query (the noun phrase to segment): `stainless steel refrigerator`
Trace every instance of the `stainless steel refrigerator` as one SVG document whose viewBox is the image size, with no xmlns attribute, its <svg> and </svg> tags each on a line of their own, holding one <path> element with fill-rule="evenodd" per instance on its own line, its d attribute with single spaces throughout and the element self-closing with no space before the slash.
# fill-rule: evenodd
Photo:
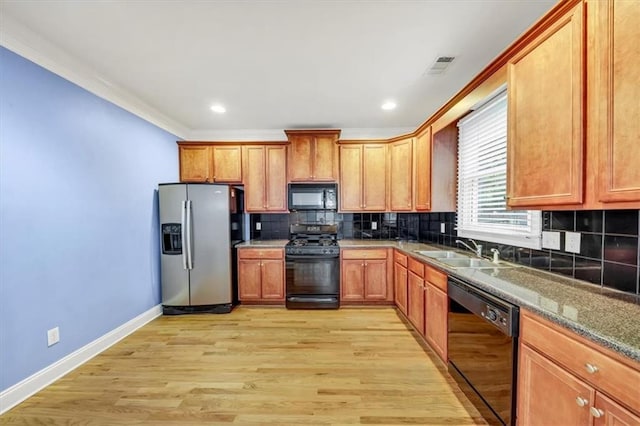
<svg viewBox="0 0 640 426">
<path fill-rule="evenodd" d="M 159 210 L 161 241 L 161 281 L 163 314 L 176 314 L 202 312 L 229 313 L 237 300 L 237 283 L 235 271 L 235 245 L 242 241 L 243 209 L 243 195 L 241 190 L 224 185 L 204 184 L 159 184 Z"/>
</svg>

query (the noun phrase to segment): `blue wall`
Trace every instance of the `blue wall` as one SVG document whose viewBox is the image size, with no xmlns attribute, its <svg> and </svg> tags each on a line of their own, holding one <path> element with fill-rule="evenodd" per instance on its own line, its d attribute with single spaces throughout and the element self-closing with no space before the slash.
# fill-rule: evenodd
<svg viewBox="0 0 640 426">
<path fill-rule="evenodd" d="M 9 51 L 0 46 L 0 390 L 4 390 L 160 303 L 159 264 L 157 222 L 157 183 L 178 180 L 176 137 Z M 60 326 L 61 343 L 47 347 L 46 330 Z"/>
</svg>

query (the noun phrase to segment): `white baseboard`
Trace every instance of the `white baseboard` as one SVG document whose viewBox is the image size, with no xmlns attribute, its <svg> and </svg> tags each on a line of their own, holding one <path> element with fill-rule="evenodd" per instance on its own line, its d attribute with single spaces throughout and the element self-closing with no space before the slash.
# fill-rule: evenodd
<svg viewBox="0 0 640 426">
<path fill-rule="evenodd" d="M 162 305 L 157 305 L 81 348 L 68 355 L 0 393 L 0 415 L 4 413 L 34 394 L 81 365 L 154 319 L 162 315 Z"/>
</svg>

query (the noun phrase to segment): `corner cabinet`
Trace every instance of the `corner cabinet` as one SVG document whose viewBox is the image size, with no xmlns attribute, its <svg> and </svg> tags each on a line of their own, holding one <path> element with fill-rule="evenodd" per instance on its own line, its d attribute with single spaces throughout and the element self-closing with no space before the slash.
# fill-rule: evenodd
<svg viewBox="0 0 640 426">
<path fill-rule="evenodd" d="M 341 211 L 353 212 L 366 211 L 386 211 L 387 207 L 387 176 L 387 145 L 382 143 L 350 143 L 339 146 L 340 158 L 340 199 L 339 206 Z"/>
<path fill-rule="evenodd" d="M 389 279 L 390 271 L 388 249 L 341 249 L 341 302 L 367 302 L 376 301 L 393 303 L 393 282 Z"/>
<path fill-rule="evenodd" d="M 200 182 L 223 183 L 242 183 L 241 147 L 238 145 L 232 145 L 224 143 L 215 144 L 207 143 L 190 143 L 179 143 L 179 155 L 180 177 L 180 182 Z"/>
<path fill-rule="evenodd" d="M 542 425 L 619 425 L 640 426 L 640 365 L 595 344 L 523 309 L 521 313 L 517 393 L 518 397 L 517 412 L 519 426 Z"/>
<path fill-rule="evenodd" d="M 290 182 L 334 182 L 338 180 L 338 147 L 337 142 L 340 134 L 340 130 L 284 130 L 290 142 L 288 160 L 288 177 Z"/>
<path fill-rule="evenodd" d="M 599 155 L 597 200 L 604 203 L 625 202 L 640 202 L 640 168 L 637 163 L 640 158 L 640 72 L 640 5 L 637 1 L 619 0 L 599 1 L 587 2 L 589 20 L 588 25 L 590 48 L 588 60 L 588 72 L 593 71 L 588 80 L 589 106 L 589 130 L 593 132 L 590 145 Z"/>
<path fill-rule="evenodd" d="M 389 147 L 389 206 L 391 211 L 412 211 L 413 207 L 413 138 L 406 138 L 391 143 Z"/>
<path fill-rule="evenodd" d="M 240 302 L 284 302 L 285 296 L 285 276 L 284 253 L 283 249 L 266 249 L 240 248 L 238 251 L 238 294 Z"/>
<path fill-rule="evenodd" d="M 539 35 L 512 58 L 507 65 L 508 83 L 507 202 L 510 207 L 570 205 L 583 203 L 583 193 L 584 101 L 583 97 L 584 67 L 583 3 L 578 3 L 575 7 Z"/>
<path fill-rule="evenodd" d="M 252 213 L 259 212 L 287 212 L 287 199 L 286 164 L 287 146 L 275 143 L 262 145 L 249 145 L 243 146 L 243 179 L 245 187 L 245 210 Z"/>
</svg>

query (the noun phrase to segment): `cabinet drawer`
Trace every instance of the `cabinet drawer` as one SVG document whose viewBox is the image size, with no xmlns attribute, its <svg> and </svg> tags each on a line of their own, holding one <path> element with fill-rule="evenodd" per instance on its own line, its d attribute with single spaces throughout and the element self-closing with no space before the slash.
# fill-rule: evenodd
<svg viewBox="0 0 640 426">
<path fill-rule="evenodd" d="M 620 401 L 638 410 L 637 403 L 640 392 L 637 387 L 640 382 L 640 364 L 634 368 L 614 358 L 616 355 L 603 348 L 596 348 L 580 341 L 578 337 L 554 324 L 522 310 L 520 335 L 523 342 L 533 347 L 569 370 L 598 389 Z M 593 371 L 594 366 L 597 370 Z"/>
<path fill-rule="evenodd" d="M 424 277 L 424 264 L 412 258 L 408 258 L 408 269 L 413 272 L 417 275 L 422 278 Z"/>
<path fill-rule="evenodd" d="M 408 256 L 396 250 L 394 252 L 394 260 L 395 262 L 400 264 L 405 267 L 407 267 L 407 262 Z"/>
<path fill-rule="evenodd" d="M 444 273 L 434 268 L 429 266 L 425 266 L 425 281 L 427 281 L 446 293 L 447 293 L 447 274 Z"/>
<path fill-rule="evenodd" d="M 283 249 L 265 248 L 261 249 L 255 248 L 242 248 L 238 250 L 238 258 L 243 259 L 283 259 L 284 255 Z"/>
<path fill-rule="evenodd" d="M 387 249 L 342 249 L 342 259 L 387 259 Z"/>
</svg>

